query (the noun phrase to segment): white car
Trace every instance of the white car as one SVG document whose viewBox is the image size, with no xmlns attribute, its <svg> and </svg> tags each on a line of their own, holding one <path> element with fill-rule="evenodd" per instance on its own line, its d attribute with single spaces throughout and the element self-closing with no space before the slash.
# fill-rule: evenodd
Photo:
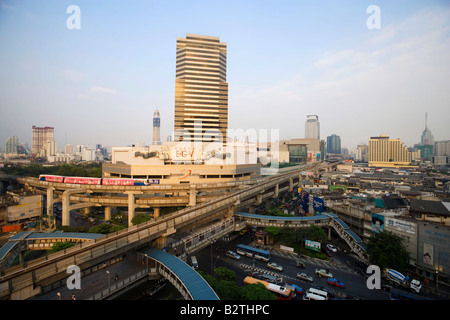
<svg viewBox="0 0 450 320">
<path fill-rule="evenodd" d="M 274 262 L 269 262 L 267 265 L 268 268 L 271 269 L 276 270 L 281 272 L 283 271 L 283 267 L 279 265 Z"/>
<path fill-rule="evenodd" d="M 315 271 L 315 275 L 318 277 L 334 278 L 333 277 L 332 272 L 331 274 L 328 270 L 322 269 L 316 269 Z"/>
<path fill-rule="evenodd" d="M 240 259 L 240 255 L 230 250 L 226 252 L 226 254 L 227 256 L 232 258 L 236 260 L 239 260 Z"/>
<path fill-rule="evenodd" d="M 312 282 L 314 281 L 313 278 L 305 273 L 297 273 L 297 278 L 301 280 L 307 281 L 308 282 Z"/>
<path fill-rule="evenodd" d="M 337 248 L 331 244 L 327 244 L 326 247 L 333 252 L 337 252 Z"/>
</svg>

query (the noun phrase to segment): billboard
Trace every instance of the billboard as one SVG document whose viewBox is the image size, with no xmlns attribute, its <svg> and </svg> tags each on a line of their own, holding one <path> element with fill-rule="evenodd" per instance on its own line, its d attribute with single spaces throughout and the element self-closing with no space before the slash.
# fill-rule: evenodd
<svg viewBox="0 0 450 320">
<path fill-rule="evenodd" d="M 309 211 L 308 207 L 309 201 L 309 196 L 308 192 L 304 192 L 300 194 L 299 204 L 302 208 L 305 213 L 308 213 Z"/>
<path fill-rule="evenodd" d="M 384 216 L 382 215 L 376 214 L 372 214 L 371 223 L 372 230 L 371 231 L 375 233 L 379 233 L 383 231 L 384 231 Z"/>
<path fill-rule="evenodd" d="M 305 248 L 315 251 L 321 252 L 321 243 L 319 242 L 305 239 Z"/>
<path fill-rule="evenodd" d="M 315 210 L 319 212 L 323 212 L 324 210 L 324 200 L 321 198 L 314 196 L 313 199 L 313 206 L 314 210 Z"/>
</svg>

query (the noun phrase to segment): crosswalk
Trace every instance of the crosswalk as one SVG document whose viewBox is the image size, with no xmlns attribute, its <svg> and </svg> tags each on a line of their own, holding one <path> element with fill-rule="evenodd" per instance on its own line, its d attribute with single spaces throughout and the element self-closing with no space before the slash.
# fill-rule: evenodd
<svg viewBox="0 0 450 320">
<path fill-rule="evenodd" d="M 273 255 L 281 256 L 306 262 L 317 265 L 317 266 L 325 268 L 331 268 L 354 272 L 353 270 L 342 264 L 341 263 L 334 260 L 330 261 L 326 261 L 319 259 L 312 258 L 307 256 L 302 256 L 300 259 L 297 254 L 277 249 L 270 249 L 270 253 Z"/>
<path fill-rule="evenodd" d="M 319 268 L 328 269 L 338 269 L 343 270 L 349 272 L 355 273 L 355 271 L 345 265 L 335 261 L 325 261 L 305 256 L 299 258 L 297 254 L 288 252 L 282 250 L 274 249 L 269 249 L 271 255 L 286 257 L 294 260 L 301 260 L 302 262 L 314 264 Z M 274 276 L 278 279 L 281 279 L 285 281 L 291 280 L 295 280 L 299 281 L 296 277 L 288 276 L 284 274 L 283 275 L 279 273 L 269 269 L 265 268 L 259 268 L 258 264 L 251 265 L 249 264 L 242 263 L 238 266 L 242 269 L 247 270 L 255 274 L 257 273 L 262 274 L 268 274 Z"/>
</svg>

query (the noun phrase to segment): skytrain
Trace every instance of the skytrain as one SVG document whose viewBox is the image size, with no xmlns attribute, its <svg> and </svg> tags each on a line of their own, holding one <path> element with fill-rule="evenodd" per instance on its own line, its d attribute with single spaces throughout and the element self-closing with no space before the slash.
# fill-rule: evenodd
<svg viewBox="0 0 450 320">
<path fill-rule="evenodd" d="M 116 178 L 104 178 L 82 177 L 69 177 L 54 175 L 40 175 L 39 178 L 40 181 L 54 182 L 72 184 L 95 185 L 106 185 L 115 186 L 113 185 L 122 186 L 143 186 L 155 184 L 159 184 L 159 179 L 138 179 Z"/>
</svg>

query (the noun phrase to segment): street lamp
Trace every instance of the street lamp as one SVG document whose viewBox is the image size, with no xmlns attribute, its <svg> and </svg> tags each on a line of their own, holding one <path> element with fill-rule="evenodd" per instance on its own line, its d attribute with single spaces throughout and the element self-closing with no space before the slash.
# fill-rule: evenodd
<svg viewBox="0 0 450 320">
<path fill-rule="evenodd" d="M 146 257 L 146 263 L 147 273 L 149 270 L 148 271 L 149 266 L 148 268 L 148 262 L 149 256 L 146 254 L 143 255 Z"/>
<path fill-rule="evenodd" d="M 210 250 L 211 266 L 211 275 L 215 274 L 214 273 L 213 266 L 213 258 L 212 251 L 213 243 L 215 243 L 215 240 L 208 240 L 210 243 Z"/>
<path fill-rule="evenodd" d="M 59 292 L 57 292 L 58 300 L 61 300 L 61 293 Z"/>
<path fill-rule="evenodd" d="M 108 287 L 110 291 L 110 272 L 108 271 L 105 272 L 108 274 Z"/>
</svg>

